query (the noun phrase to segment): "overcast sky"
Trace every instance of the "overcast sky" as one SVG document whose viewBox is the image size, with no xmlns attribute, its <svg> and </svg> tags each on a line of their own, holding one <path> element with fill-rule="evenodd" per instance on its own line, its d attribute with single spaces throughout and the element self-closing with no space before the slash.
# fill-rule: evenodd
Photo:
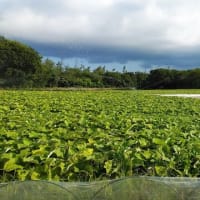
<svg viewBox="0 0 200 200">
<path fill-rule="evenodd" d="M 176 68 L 191 68 L 200 66 L 200 0 L 98 0 L 100 1 L 91 0 L 0 0 L 0 34 L 11 39 L 16 39 L 30 45 L 46 57 L 53 57 L 58 60 L 63 60 L 65 64 L 74 65 L 86 64 L 92 67 L 101 64 L 120 71 L 125 64 L 128 70 L 137 71 L 156 67 L 157 66 L 170 66 Z"/>
</svg>

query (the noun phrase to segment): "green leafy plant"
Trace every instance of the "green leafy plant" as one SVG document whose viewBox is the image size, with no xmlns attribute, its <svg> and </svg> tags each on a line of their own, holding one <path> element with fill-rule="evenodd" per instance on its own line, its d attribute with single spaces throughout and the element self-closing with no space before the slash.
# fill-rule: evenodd
<svg viewBox="0 0 200 200">
<path fill-rule="evenodd" d="M 85 91 L 12 91 L 0 90 L 0 97 L 0 181 L 19 180 L 36 180 L 40 179 L 51 180 L 78 180 L 83 181 L 141 175 L 156 176 L 179 176 L 198 177 L 200 165 L 200 149 L 199 145 L 200 115 L 199 99 L 189 99 L 173 97 L 162 97 L 154 94 L 162 92 L 158 91 Z M 163 94 L 168 91 L 162 91 Z"/>
</svg>

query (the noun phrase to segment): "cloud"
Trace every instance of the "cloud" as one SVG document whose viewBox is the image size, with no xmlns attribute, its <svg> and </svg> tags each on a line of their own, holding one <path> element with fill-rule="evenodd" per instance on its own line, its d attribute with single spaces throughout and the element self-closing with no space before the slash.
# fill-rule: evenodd
<svg viewBox="0 0 200 200">
<path fill-rule="evenodd" d="M 40 52 L 46 56 L 52 56 L 70 58 L 75 57 L 86 58 L 90 63 L 101 62 L 114 62 L 125 63 L 133 61 L 151 65 L 164 65 L 191 66 L 200 64 L 198 53 L 200 45 L 200 11 L 200 2 L 195 0 L 117 0 L 103 0 L 99 1 L 89 0 L 59 0 L 55 1 L 49 0 L 44 1 L 34 0 L 0 0 L 0 34 L 27 42 L 37 48 Z"/>
</svg>

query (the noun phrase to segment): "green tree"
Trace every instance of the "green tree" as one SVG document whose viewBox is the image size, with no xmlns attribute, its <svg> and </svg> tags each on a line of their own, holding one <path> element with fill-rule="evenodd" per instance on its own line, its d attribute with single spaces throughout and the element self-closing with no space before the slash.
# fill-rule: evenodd
<svg viewBox="0 0 200 200">
<path fill-rule="evenodd" d="M 29 81 L 28 79 L 32 76 L 30 75 L 33 74 L 41 64 L 41 57 L 38 52 L 37 53 L 34 49 L 19 42 L 6 39 L 2 37 L 0 37 L 0 79 L 11 79 L 15 80 L 17 75 L 18 77 L 19 75 L 18 80 Z M 14 84 L 11 86 L 17 86 L 21 85 L 21 83 L 17 81 L 12 81 L 10 82 Z M 7 82 L 9 81 L 5 80 L 5 83 L 9 83 Z"/>
<path fill-rule="evenodd" d="M 135 72 L 136 86 L 137 89 L 144 89 L 146 86 L 146 82 L 148 75 L 147 73 L 141 72 Z"/>
<path fill-rule="evenodd" d="M 8 68 L 5 74 L 5 77 L 6 79 L 4 84 L 9 87 L 26 87 L 27 79 L 25 73 L 21 70 L 12 68 Z"/>
<path fill-rule="evenodd" d="M 34 86 L 37 87 L 47 87 L 45 86 L 52 87 L 56 87 L 58 83 L 59 77 L 61 72 L 60 70 L 60 66 L 55 65 L 55 64 L 52 60 L 48 59 L 47 59 L 43 61 L 42 64 L 37 67 L 35 73 L 33 75 Z"/>
</svg>

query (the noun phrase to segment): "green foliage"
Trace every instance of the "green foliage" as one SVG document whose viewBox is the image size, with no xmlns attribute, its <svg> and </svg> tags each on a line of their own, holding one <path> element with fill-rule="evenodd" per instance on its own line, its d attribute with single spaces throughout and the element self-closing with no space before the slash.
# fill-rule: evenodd
<svg viewBox="0 0 200 200">
<path fill-rule="evenodd" d="M 148 89 L 185 89 L 190 88 L 188 89 L 194 88 L 195 90 L 195 88 L 199 89 L 200 87 L 200 68 L 188 70 L 175 70 L 165 69 L 159 68 L 161 69 L 157 69 L 150 71 L 150 73 L 148 75 L 141 88 Z"/>
<path fill-rule="evenodd" d="M 7 86 L 14 86 L 19 87 L 25 85 L 25 81 L 28 86 L 30 75 L 32 75 L 41 64 L 41 57 L 34 49 L 16 41 L 9 40 L 1 37 L 0 42 L 0 78 L 6 79 L 5 84 Z"/>
<path fill-rule="evenodd" d="M 41 58 L 39 54 L 34 50 L 32 48 L 18 42 L 5 39 L 4 40 L 0 40 L 0 50 L 1 52 L 0 57 L 0 61 L 1 65 L 0 66 L 1 72 L 6 72 L 7 68 L 8 67 L 21 70 L 27 73 L 33 73 L 36 69 L 36 67 L 40 65 Z"/>
<path fill-rule="evenodd" d="M 57 66 L 56 66 L 54 62 L 49 59 L 45 59 L 43 63 L 37 67 L 35 72 L 32 77 L 33 79 L 33 87 L 56 87 L 58 84 L 59 77 L 61 73 L 62 70 Z"/>
<path fill-rule="evenodd" d="M 181 71 L 168 69 L 158 69 L 152 70 L 148 73 L 144 72 L 127 72 L 125 65 L 121 72 L 116 71 L 114 67 L 112 71 L 107 71 L 105 66 L 99 66 L 92 71 L 89 67 L 82 65 L 79 67 L 64 67 L 61 62 L 55 63 L 49 59 L 41 61 L 41 57 L 37 51 L 19 42 L 10 40 L 0 36 L 0 86 L 10 87 L 29 88 L 36 87 L 34 88 L 55 87 L 76 87 L 99 88 L 126 88 L 149 89 L 161 89 L 196 88 L 200 88 L 200 69 L 184 70 Z"/>
<path fill-rule="evenodd" d="M 200 145 L 199 141 L 200 121 L 200 114 L 199 99 L 189 99 L 173 97 L 162 97 L 153 95 L 152 91 L 148 92 L 134 91 L 72 91 L 57 92 L 21 91 L 10 91 L 0 90 L 0 166 L 1 170 L 0 177 L 0 181 L 17 180 L 36 180 L 40 179 L 53 180 L 82 180 L 82 181 L 138 175 L 175 176 L 189 176 L 198 177 L 200 165 Z M 154 91 L 158 93 L 161 91 Z"/>
</svg>

